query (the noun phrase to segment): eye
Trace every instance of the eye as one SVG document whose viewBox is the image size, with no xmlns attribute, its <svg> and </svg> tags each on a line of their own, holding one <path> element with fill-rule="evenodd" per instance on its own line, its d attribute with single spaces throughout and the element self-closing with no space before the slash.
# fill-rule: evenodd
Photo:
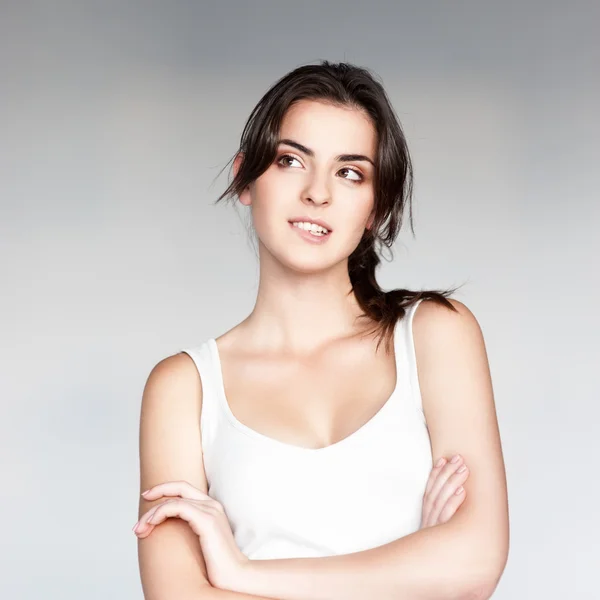
<svg viewBox="0 0 600 600">
<path fill-rule="evenodd" d="M 356 170 L 351 168 L 345 167 L 340 170 L 340 172 L 345 171 L 355 174 L 357 177 L 357 179 L 349 179 L 350 181 L 359 182 L 363 180 L 364 178 L 361 173 Z"/>
<path fill-rule="evenodd" d="M 353 173 L 357 178 L 343 177 L 343 178 L 356 183 L 362 182 L 364 180 L 364 176 L 357 170 L 349 167 L 341 168 L 339 172 L 344 172 Z M 295 161 L 300 162 L 297 158 L 291 155 L 287 154 L 283 154 L 277 158 L 276 163 L 281 167 L 285 168 L 290 166 L 287 161 Z"/>
<path fill-rule="evenodd" d="M 277 160 L 277 164 L 278 164 L 282 166 L 289 166 L 289 164 L 282 164 L 282 161 L 287 160 L 294 161 L 298 161 L 299 163 L 298 159 L 288 154 L 285 154 L 280 156 Z"/>
</svg>

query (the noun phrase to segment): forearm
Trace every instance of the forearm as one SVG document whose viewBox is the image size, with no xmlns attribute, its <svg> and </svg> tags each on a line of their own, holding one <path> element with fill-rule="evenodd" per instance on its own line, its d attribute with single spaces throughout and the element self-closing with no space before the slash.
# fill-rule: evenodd
<svg viewBox="0 0 600 600">
<path fill-rule="evenodd" d="M 273 597 L 266 597 L 216 588 L 209 584 L 206 584 L 199 589 L 197 588 L 188 594 L 180 595 L 177 596 L 177 600 L 273 600 Z"/>
<path fill-rule="evenodd" d="M 486 559 L 460 529 L 449 523 L 442 525 L 426 528 L 382 546 L 356 553 L 327 557 L 252 561 L 249 577 L 245 584 L 244 592 L 285 600 L 361 600 L 374 597 L 380 600 L 460 600 L 477 597 L 485 598 L 490 579 Z"/>
<path fill-rule="evenodd" d="M 267 597 L 238 592 L 211 587 L 205 591 L 203 595 L 199 596 L 196 600 L 273 600 L 273 596 Z"/>
</svg>

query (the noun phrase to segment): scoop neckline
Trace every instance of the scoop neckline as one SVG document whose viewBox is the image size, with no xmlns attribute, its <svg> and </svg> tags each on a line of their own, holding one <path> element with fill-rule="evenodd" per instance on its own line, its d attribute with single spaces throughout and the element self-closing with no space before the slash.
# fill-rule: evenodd
<svg viewBox="0 0 600 600">
<path fill-rule="evenodd" d="M 261 433 L 239 421 L 230 408 L 225 392 L 222 365 L 218 346 L 215 338 L 209 338 L 208 342 L 214 361 L 217 378 L 217 387 L 219 402 L 229 422 L 238 430 L 250 437 L 268 444 L 290 451 L 307 454 L 323 454 L 333 452 L 352 443 L 378 422 L 385 415 L 397 394 L 399 389 L 401 376 L 400 369 L 398 335 L 399 322 L 405 319 L 399 319 L 394 323 L 393 336 L 393 342 L 394 358 L 396 370 L 394 387 L 386 401 L 372 417 L 357 429 L 341 440 L 320 448 L 309 448 L 285 442 Z"/>
</svg>

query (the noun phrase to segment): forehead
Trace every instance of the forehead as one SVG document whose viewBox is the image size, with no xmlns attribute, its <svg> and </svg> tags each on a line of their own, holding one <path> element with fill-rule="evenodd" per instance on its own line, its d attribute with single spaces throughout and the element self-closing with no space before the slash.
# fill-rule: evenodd
<svg viewBox="0 0 600 600">
<path fill-rule="evenodd" d="M 368 116 L 358 109 L 341 107 L 310 100 L 302 100 L 291 106 L 285 114 L 280 127 L 280 138 L 291 138 L 314 150 L 317 155 L 324 155 L 346 153 L 357 153 L 366 154 L 374 158 L 376 151 L 376 132 Z"/>
</svg>

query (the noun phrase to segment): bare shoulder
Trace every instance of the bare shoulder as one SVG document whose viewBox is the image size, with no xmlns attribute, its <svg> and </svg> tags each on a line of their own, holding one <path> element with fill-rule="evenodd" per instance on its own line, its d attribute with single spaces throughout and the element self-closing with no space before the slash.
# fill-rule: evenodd
<svg viewBox="0 0 600 600">
<path fill-rule="evenodd" d="M 201 379 L 191 358 L 186 353 L 178 353 L 160 360 L 151 370 L 145 385 L 142 400 L 142 412 L 177 409 L 177 405 L 184 405 L 189 410 L 197 409 L 199 415 L 202 399 L 202 392 Z"/>
<path fill-rule="evenodd" d="M 477 381 L 479 392 L 489 397 L 490 393 L 490 381 L 489 368 L 485 344 L 480 326 L 472 311 L 463 303 L 455 299 L 448 299 L 454 310 L 434 301 L 424 300 L 417 308 L 413 319 L 412 330 L 419 381 L 425 410 L 429 410 L 429 422 L 433 416 L 433 412 L 440 408 L 438 403 L 449 397 L 448 391 L 450 386 L 468 387 L 468 381 L 472 384 Z"/>
<path fill-rule="evenodd" d="M 432 300 L 426 300 L 420 303 L 413 316 L 412 330 L 416 357 L 419 370 L 419 374 L 429 371 L 428 375 L 436 374 L 443 364 L 447 364 L 447 359 L 452 358 L 457 361 L 470 363 L 476 357 L 478 363 L 484 362 L 487 366 L 487 358 L 482 330 L 473 312 L 463 303 L 455 299 L 447 298 L 454 310 Z"/>
<path fill-rule="evenodd" d="M 207 485 L 203 462 L 200 423 L 202 396 L 201 378 L 192 359 L 184 352 L 163 359 L 153 367 L 147 379 L 142 396 L 139 437 L 140 477 L 140 492 L 162 482 L 178 480 L 184 480 L 206 493 Z M 138 553 L 140 572 L 145 599 L 158 600 L 176 597 L 184 597 L 199 586 L 208 584 L 207 574 L 198 539 L 189 526 L 183 521 L 173 518 L 160 525 L 146 538 L 138 540 Z M 161 500 L 148 502 L 139 495 L 138 518 Z"/>
<path fill-rule="evenodd" d="M 416 311 L 413 320 L 413 330 L 416 336 L 418 331 L 420 337 L 426 338 L 432 335 L 439 337 L 452 336 L 462 331 L 466 334 L 481 334 L 480 326 L 473 312 L 462 302 L 452 298 L 447 298 L 448 302 L 454 307 L 454 311 L 440 303 L 430 300 L 423 300 Z"/>
</svg>

